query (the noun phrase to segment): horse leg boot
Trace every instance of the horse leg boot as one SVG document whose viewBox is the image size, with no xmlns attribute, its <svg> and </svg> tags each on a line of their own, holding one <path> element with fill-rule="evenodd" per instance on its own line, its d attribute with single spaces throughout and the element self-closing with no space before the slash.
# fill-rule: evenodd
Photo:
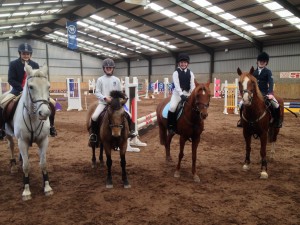
<svg viewBox="0 0 300 225">
<path fill-rule="evenodd" d="M 243 103 L 240 108 L 240 119 L 237 124 L 237 127 L 243 127 L 242 124 L 242 117 Z"/>
<path fill-rule="evenodd" d="M 0 106 L 0 140 L 4 140 L 2 139 L 6 136 L 5 131 L 4 125 L 5 125 L 2 113 L 3 113 L 3 110 Z"/>
<path fill-rule="evenodd" d="M 128 123 L 129 131 L 130 129 L 129 136 L 127 136 L 131 139 L 137 136 L 137 134 L 135 132 L 135 123 L 133 123 L 131 118 L 129 114 L 127 113 L 126 112 L 126 116 Z"/>
<path fill-rule="evenodd" d="M 89 138 L 90 142 L 96 143 L 97 141 L 98 124 L 98 122 L 91 119 L 91 133 Z"/>
<path fill-rule="evenodd" d="M 168 131 L 171 135 L 174 134 L 175 134 L 176 130 L 176 116 L 175 112 L 173 112 L 169 111 L 168 114 L 168 122 L 167 120 Z"/>
<path fill-rule="evenodd" d="M 51 113 L 49 117 L 50 125 L 50 136 L 54 137 L 57 136 L 57 132 L 54 125 L 55 115 L 56 111 L 55 106 L 50 100 L 50 105 L 49 103 L 50 107 Z"/>
</svg>

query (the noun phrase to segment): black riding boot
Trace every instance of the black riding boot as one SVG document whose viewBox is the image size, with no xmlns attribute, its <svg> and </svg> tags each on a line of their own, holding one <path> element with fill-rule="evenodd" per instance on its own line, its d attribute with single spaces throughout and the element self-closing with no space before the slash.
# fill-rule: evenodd
<svg viewBox="0 0 300 225">
<path fill-rule="evenodd" d="M 55 106 L 51 103 L 49 104 L 50 106 L 51 113 L 49 117 L 50 125 L 50 136 L 54 137 L 57 136 L 57 132 L 54 126 L 55 115 L 56 111 Z"/>
<path fill-rule="evenodd" d="M 237 124 L 237 127 L 243 127 L 242 124 L 242 115 L 243 105 L 241 105 L 240 110 L 240 119 Z"/>
<path fill-rule="evenodd" d="M 280 107 L 279 107 L 275 109 L 273 109 L 273 113 L 272 114 L 274 115 L 272 115 L 274 119 L 274 122 L 273 123 L 275 128 L 282 128 L 282 122 L 280 112 Z"/>
<path fill-rule="evenodd" d="M 5 128 L 4 125 L 5 125 L 2 114 L 3 110 L 4 109 L 0 108 L 0 140 L 4 140 L 2 139 L 6 136 L 5 132 Z"/>
<path fill-rule="evenodd" d="M 98 123 L 97 121 L 93 121 L 91 118 L 91 130 L 90 139 L 89 137 L 90 142 L 95 142 L 93 143 L 97 142 L 97 137 L 98 127 Z"/>
<path fill-rule="evenodd" d="M 167 120 L 168 132 L 171 134 L 175 134 L 176 130 L 176 113 L 174 112 L 169 111 L 168 114 L 168 122 Z"/>
<path fill-rule="evenodd" d="M 133 123 L 131 118 L 130 118 L 129 114 L 126 113 L 126 117 L 127 119 L 130 132 L 128 137 L 131 139 L 137 136 L 137 134 L 135 132 L 135 123 Z"/>
</svg>

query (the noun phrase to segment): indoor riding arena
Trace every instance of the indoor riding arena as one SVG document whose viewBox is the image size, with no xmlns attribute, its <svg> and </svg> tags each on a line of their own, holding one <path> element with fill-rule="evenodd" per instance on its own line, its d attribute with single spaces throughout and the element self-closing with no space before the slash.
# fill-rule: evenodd
<svg viewBox="0 0 300 225">
<path fill-rule="evenodd" d="M 78 225 L 295 225 L 300 224 L 300 141 L 299 136 L 300 118 L 300 4 L 298 0 L 200 1 L 115 0 L 81 1 L 44 1 L 34 4 L 28 0 L 20 1 L 0 0 L 0 78 L 1 84 L 0 97 L 13 89 L 9 78 L 10 62 L 22 56 L 19 49 L 22 43 L 26 43 L 32 47 L 30 54 L 32 60 L 39 64 L 48 66 L 47 78 L 50 84 L 50 97 L 55 100 L 55 126 L 58 136 L 50 137 L 46 155 L 49 180 L 53 193 L 47 197 L 44 191 L 45 174 L 41 171 L 39 149 L 34 141 L 28 152 L 31 198 L 27 199 L 22 198 L 27 179 L 24 175 L 18 140 L 15 136 L 16 171 L 11 171 L 11 158 L 7 137 L 0 141 L 0 224 L 29 225 Z M 128 97 L 127 104 L 138 135 L 130 141 L 126 153 L 126 171 L 131 188 L 123 188 L 120 150 L 112 149 L 112 173 L 113 188 L 106 188 L 106 182 L 108 172 L 105 151 L 103 164 L 99 162 L 100 149 L 96 150 L 96 167 L 92 162 L 92 149 L 89 145 L 90 134 L 86 126 L 88 109 L 98 100 L 95 92 L 100 91 L 97 80 L 107 72 L 102 62 L 108 58 L 114 60 L 113 75 L 120 79 L 121 87 Z M 167 160 L 165 148 L 161 143 L 156 111 L 157 105 L 174 94 L 173 73 L 180 64 L 178 58 L 182 52 L 189 56 L 188 67 L 193 73 L 196 81 L 201 84 L 209 83 L 210 95 L 209 104 L 201 103 L 209 115 L 203 119 L 204 127 L 196 153 L 196 172 L 201 181 L 194 181 L 192 170 L 192 141 L 186 141 L 180 171 L 180 177 L 174 176 L 178 162 L 180 147 L 180 135 L 175 135 L 170 146 L 171 160 Z M 275 143 L 267 143 L 266 156 L 268 178 L 261 179 L 262 162 L 260 137 L 254 133 L 251 137 L 251 162 L 249 170 L 245 170 L 246 144 L 243 133 L 246 126 L 237 127 L 240 116 L 240 103 L 247 91 L 239 81 L 238 68 L 247 73 L 259 67 L 259 55 L 263 52 L 267 53 L 268 58 L 266 67 L 272 71 L 274 97 L 284 100 L 283 122 Z M 77 22 L 76 48 L 71 49 L 66 25 L 68 21 Z M 185 118 L 192 130 L 198 124 Z M 236 25 L 233 18 L 242 20 L 246 24 Z M 21 25 L 25 22 L 34 21 L 32 25 Z M 214 12 L 212 7 L 216 7 L 220 11 Z M 24 13 L 14 16 L 15 12 Z M 254 91 L 248 94 L 255 95 Z"/>
</svg>

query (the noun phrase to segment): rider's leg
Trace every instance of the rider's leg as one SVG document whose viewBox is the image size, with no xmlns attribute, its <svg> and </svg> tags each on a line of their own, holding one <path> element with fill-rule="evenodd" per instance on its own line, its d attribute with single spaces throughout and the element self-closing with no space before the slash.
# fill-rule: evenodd
<svg viewBox="0 0 300 225">
<path fill-rule="evenodd" d="M 168 130 L 170 134 L 174 134 L 176 131 L 176 116 L 175 112 L 173 112 L 169 111 L 168 114 L 168 118 L 167 122 Z"/>
<path fill-rule="evenodd" d="M 3 109 L 0 107 L 0 140 L 4 140 L 2 139 L 6 136 L 5 131 L 4 125 L 5 125 L 2 114 L 3 113 Z"/>
<path fill-rule="evenodd" d="M 273 97 L 270 101 L 272 106 L 272 115 L 274 119 L 274 122 L 273 123 L 275 128 L 281 128 L 282 126 L 282 122 L 280 112 L 280 107 L 278 102 L 275 98 L 274 95 Z"/>
<path fill-rule="evenodd" d="M 91 117 L 91 125 L 90 130 L 91 128 L 91 133 L 89 138 L 90 142 L 97 142 L 97 139 L 98 135 L 97 135 L 99 127 L 98 122 L 98 118 L 101 113 L 105 107 L 105 105 L 103 104 L 98 104 L 98 105 Z"/>
<path fill-rule="evenodd" d="M 50 125 L 50 134 L 53 138 L 54 137 L 57 135 L 57 132 L 55 128 L 54 123 L 56 111 L 55 106 L 55 102 L 54 100 L 50 98 L 50 105 L 49 103 L 50 107 L 51 113 L 49 117 Z"/>
<path fill-rule="evenodd" d="M 126 115 L 125 113 L 127 119 L 130 132 L 128 137 L 131 138 L 133 138 L 137 136 L 137 134 L 135 132 L 135 124 L 132 120 L 130 113 L 126 111 Z"/>
</svg>

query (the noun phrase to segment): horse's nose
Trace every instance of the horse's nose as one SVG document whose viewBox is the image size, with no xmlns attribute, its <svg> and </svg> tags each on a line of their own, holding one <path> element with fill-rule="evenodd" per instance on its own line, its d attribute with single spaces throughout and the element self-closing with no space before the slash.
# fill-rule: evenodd
<svg viewBox="0 0 300 225">
<path fill-rule="evenodd" d="M 208 115 L 209 114 L 205 111 L 206 112 L 201 112 L 201 117 L 202 119 L 206 119 Z"/>
<path fill-rule="evenodd" d="M 51 112 L 48 107 L 46 107 L 42 106 L 38 112 L 38 113 L 40 120 L 45 120 L 50 116 Z"/>
</svg>

